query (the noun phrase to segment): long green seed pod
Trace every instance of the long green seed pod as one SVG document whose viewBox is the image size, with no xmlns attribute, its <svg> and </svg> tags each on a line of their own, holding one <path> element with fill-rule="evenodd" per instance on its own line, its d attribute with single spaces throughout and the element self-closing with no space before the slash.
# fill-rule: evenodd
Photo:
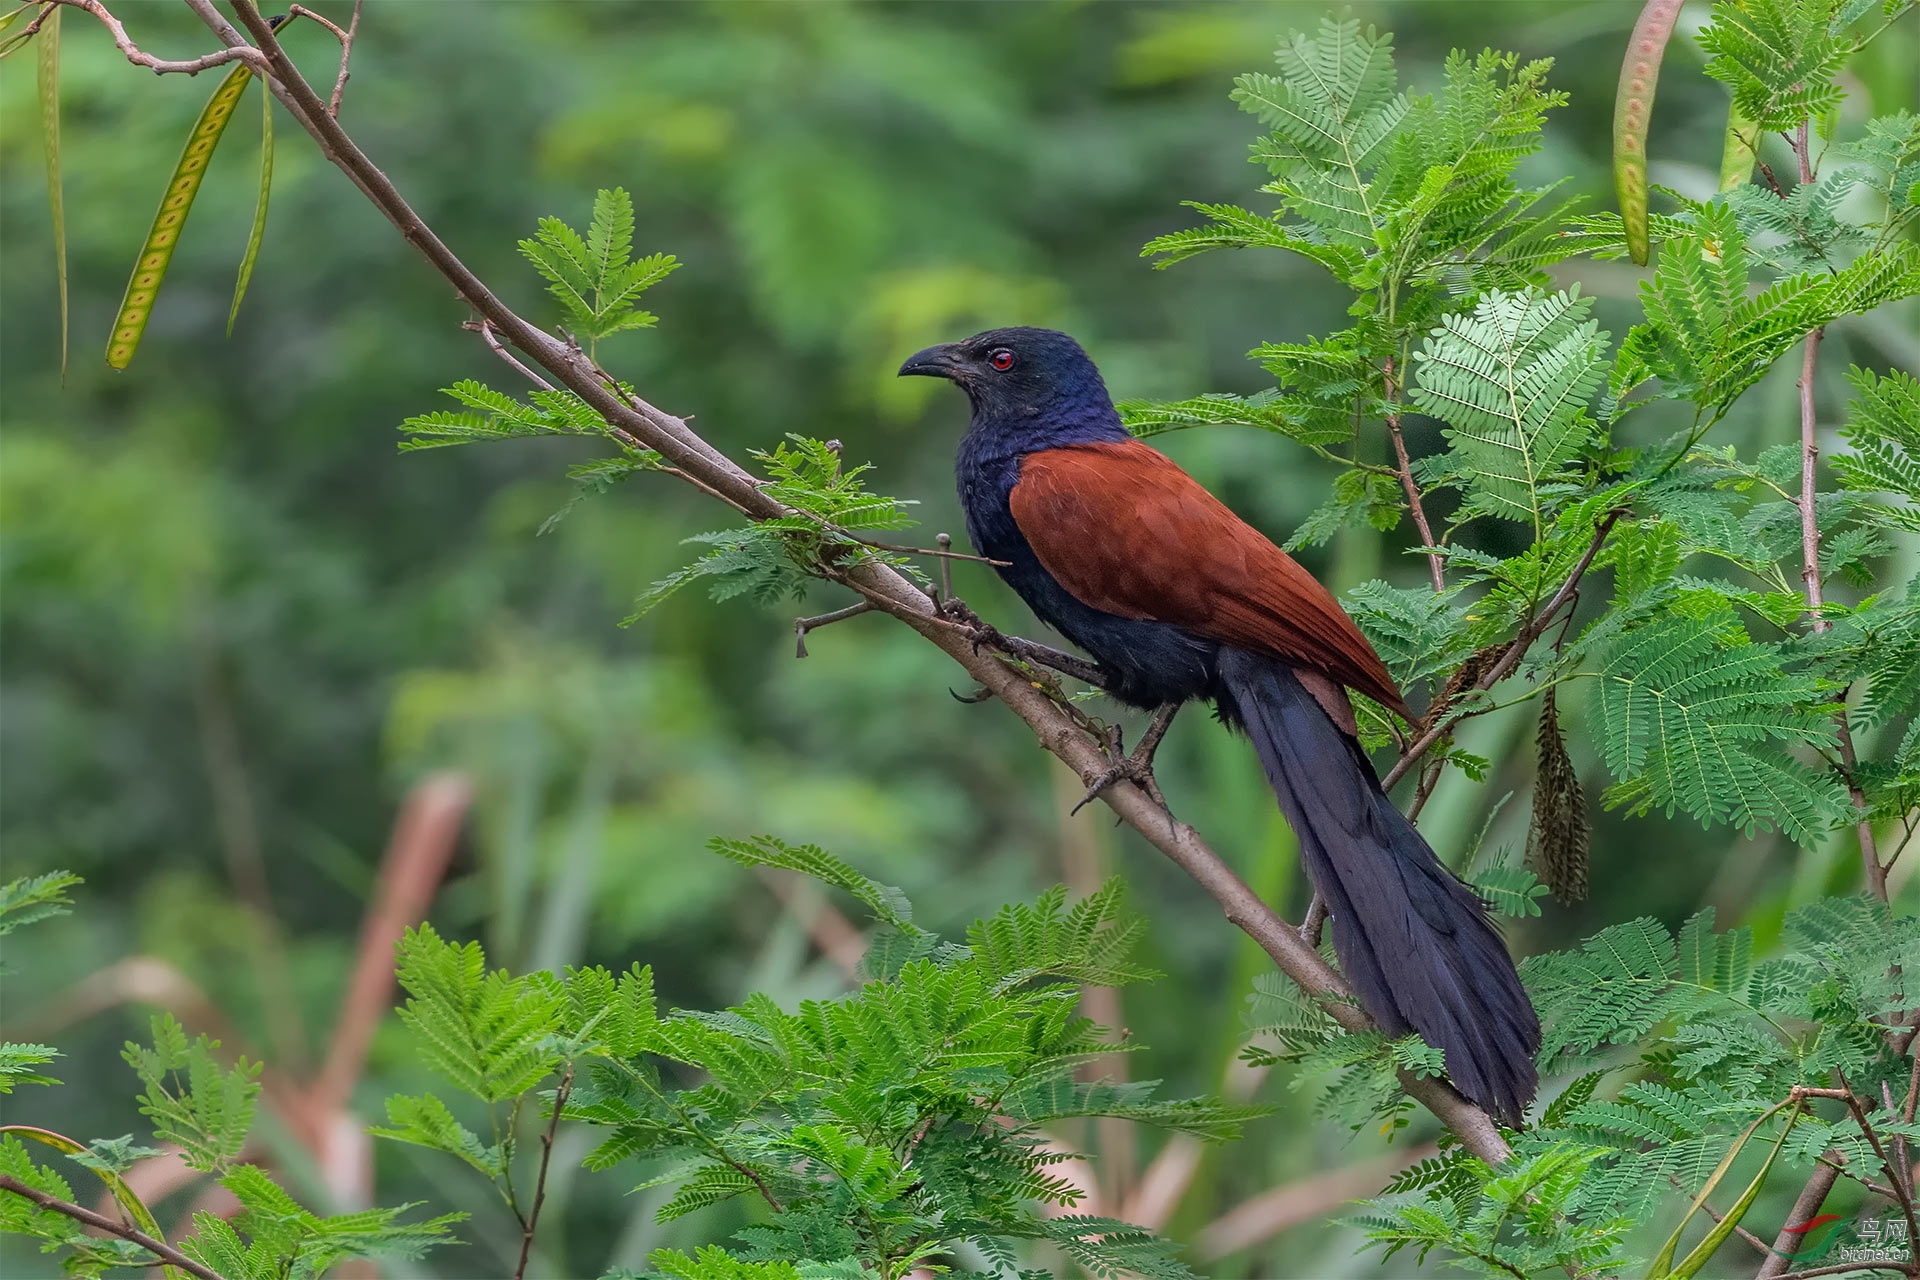
<svg viewBox="0 0 1920 1280">
<path fill-rule="evenodd" d="M 1617 194 L 1631 258 L 1635 264 L 1645 266 L 1651 253 L 1648 225 L 1647 138 L 1661 61 L 1674 25 L 1682 7 L 1682 0 L 1648 0 L 1633 30 L 1622 67 L 1616 98 L 1614 129 L 1614 164 Z"/>
<path fill-rule="evenodd" d="M 183 226 L 199 190 L 212 155 L 253 73 L 245 65 L 238 65 L 221 82 L 194 125 L 139 256 L 110 335 L 106 362 L 115 369 L 126 369 L 138 347 Z"/>
<path fill-rule="evenodd" d="M 259 187 L 255 215 L 246 249 L 239 270 L 227 326 L 227 335 L 231 337 L 238 312 L 247 289 L 263 239 L 270 197 L 274 159 L 272 112 L 273 101 L 268 84 L 262 80 L 262 149 Z"/>
</svg>

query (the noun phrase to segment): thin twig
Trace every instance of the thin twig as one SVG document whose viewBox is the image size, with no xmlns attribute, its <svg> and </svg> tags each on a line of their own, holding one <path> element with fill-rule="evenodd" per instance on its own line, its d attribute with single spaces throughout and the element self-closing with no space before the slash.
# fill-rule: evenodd
<svg viewBox="0 0 1920 1280">
<path fill-rule="evenodd" d="M 560 1120 L 570 1093 L 574 1075 L 574 1064 L 569 1060 L 566 1065 L 556 1092 L 551 1120 L 542 1138 L 542 1150 L 536 1181 L 535 1196 L 524 1226 L 520 1255 L 513 1280 L 524 1280 L 544 1200 L 547 1177 L 555 1139 Z"/>
<path fill-rule="evenodd" d="M 287 56 L 252 0 L 234 0 L 235 13 L 269 60 L 282 102 L 319 145 L 325 158 L 343 172 L 477 313 L 497 325 L 502 336 L 617 428 L 630 432 L 700 487 L 757 520 L 793 515 L 763 490 L 751 475 L 676 417 L 645 402 L 609 391 L 582 354 L 535 327 L 504 304 L 436 235 L 341 127 Z M 1332 1016 L 1353 1029 L 1372 1027 L 1347 985 L 1192 827 L 1178 823 L 1140 787 L 1122 780 L 1103 792 L 1103 802 L 1212 896 L 1229 922 L 1246 932 L 1308 996 L 1326 1003 Z M 1102 750 L 1030 675 L 978 651 L 970 634 L 941 617 L 926 594 L 887 565 L 868 562 L 848 568 L 844 581 L 944 651 L 1021 718 L 1046 748 L 1091 782 L 1109 765 Z M 1458 1135 L 1464 1147 L 1493 1164 L 1511 1154 L 1492 1119 L 1441 1079 L 1401 1073 L 1404 1088 Z M 205 0 L 184 0 L 230 46 L 246 40 Z"/>
<path fill-rule="evenodd" d="M 797 618 L 795 623 L 796 641 L 796 657 L 803 659 L 809 656 L 806 646 L 806 636 L 811 630 L 851 618 L 873 610 L 873 605 L 865 598 L 851 605 L 818 616 Z"/>
<path fill-rule="evenodd" d="M 499 339 L 497 331 L 491 322 L 483 319 L 464 322 L 461 328 L 480 333 L 489 349 L 502 360 L 539 388 L 550 392 L 555 390 L 552 384 L 530 369 L 507 349 Z"/>
<path fill-rule="evenodd" d="M 1444 769 L 1445 757 L 1429 760 L 1423 769 L 1416 790 L 1416 794 L 1406 810 L 1406 816 L 1410 822 L 1416 822 L 1425 805 L 1431 797 Z"/>
<path fill-rule="evenodd" d="M 943 556 L 939 562 L 941 600 L 951 599 L 953 595 L 951 561 Z M 942 553 L 949 551 L 952 545 L 952 536 L 944 531 L 936 534 L 936 545 Z"/>
<path fill-rule="evenodd" d="M 79 1205 L 66 1201 L 30 1186 L 9 1175 L 0 1174 L 0 1189 L 20 1196 L 45 1209 L 62 1214 L 90 1227 L 129 1241 L 151 1252 L 166 1263 L 186 1271 L 202 1280 L 226 1280 L 220 1274 L 202 1265 L 180 1251 L 134 1227 Z"/>
<path fill-rule="evenodd" d="M 1814 329 L 1805 338 L 1802 371 L 1798 382 L 1800 415 L 1802 463 L 1802 483 L 1797 505 L 1801 515 L 1803 563 L 1802 577 L 1812 628 L 1816 633 L 1828 630 L 1832 624 L 1823 615 L 1822 585 L 1819 561 L 1819 531 L 1816 512 L 1816 466 L 1818 454 L 1814 399 L 1814 384 L 1817 354 L 1825 329 Z"/>
<path fill-rule="evenodd" d="M 1479 692 L 1489 689 L 1507 674 L 1536 639 L 1547 630 L 1559 609 L 1577 595 L 1579 584 L 1623 510 L 1610 511 L 1596 528 L 1591 543 L 1569 576 L 1545 607 L 1523 627 L 1503 654 L 1472 687 Z M 1382 781 L 1382 789 L 1391 789 L 1423 755 L 1461 719 L 1473 711 L 1469 709 L 1440 718 L 1407 749 Z"/>
<path fill-rule="evenodd" d="M 821 520 L 838 536 L 844 537 L 863 546 L 905 554 L 935 557 L 943 561 L 957 560 L 985 564 L 996 567 L 1009 567 L 1011 562 L 950 550 L 951 539 L 937 549 L 922 548 L 888 543 L 866 538 L 842 527 Z"/>
<path fill-rule="evenodd" d="M 329 116 L 337 119 L 345 86 L 350 77 L 349 62 L 362 11 L 364 0 L 355 0 L 349 24 L 343 29 L 320 14 L 299 4 L 291 5 L 289 12 L 295 16 L 304 16 L 318 23 L 330 31 L 340 43 L 340 61 L 338 75 L 327 107 Z"/>
<path fill-rule="evenodd" d="M 1434 591 L 1445 592 L 1442 557 L 1434 538 L 1424 509 L 1419 487 L 1413 475 L 1410 460 L 1403 439 L 1400 413 L 1389 410 L 1386 419 L 1397 462 L 1396 469 L 1408 501 L 1415 526 L 1425 547 Z M 1393 405 L 1394 360 L 1388 355 L 1383 366 L 1384 398 L 1389 406 Z"/>
<path fill-rule="evenodd" d="M 1867 889 L 1884 902 L 1888 900 L 1887 865 L 1880 862 L 1867 799 L 1857 779 L 1857 756 L 1848 721 L 1848 713 L 1843 703 L 1835 718 L 1843 774 L 1856 815 L 1856 829 Z"/>
<path fill-rule="evenodd" d="M 80 9 L 97 18 L 109 31 L 116 46 L 129 62 L 153 71 L 156 75 L 173 74 L 197 75 L 201 71 L 236 62 L 244 62 L 258 74 L 266 74 L 267 61 L 260 51 L 247 45 L 231 46 L 190 60 L 166 60 L 144 52 L 129 37 L 123 24 L 98 0 L 47 0 L 48 3 Z"/>
<path fill-rule="evenodd" d="M 193 705 L 203 764 L 207 774 L 217 834 L 234 893 L 246 907 L 253 934 L 254 974 L 265 1009 L 270 1044 L 278 1066 L 299 1073 L 307 1066 L 308 1044 L 294 990 L 282 926 L 270 894 L 261 830 L 246 767 L 246 754 L 221 668 L 219 643 L 213 622 L 202 605 L 187 628 Z"/>
</svg>

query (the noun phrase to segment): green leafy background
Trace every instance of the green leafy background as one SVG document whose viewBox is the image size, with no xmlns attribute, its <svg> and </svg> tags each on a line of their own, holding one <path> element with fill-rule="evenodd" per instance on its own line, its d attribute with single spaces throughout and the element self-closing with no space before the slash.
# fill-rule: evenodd
<svg viewBox="0 0 1920 1280">
<path fill-rule="evenodd" d="M 244 111 L 215 161 L 132 369 L 108 371 L 82 337 L 61 391 L 59 301 L 29 66 L 0 73 L 0 323 L 7 424 L 0 450 L 0 840 L 11 876 L 68 866 L 86 876 L 81 912 L 40 925 L 8 954 L 7 1038 L 60 1044 L 62 1089 L 35 1092 L 35 1121 L 73 1133 L 147 1133 L 117 1049 L 147 1012 L 62 998 L 67 986 L 135 954 L 162 957 L 194 982 L 270 1068 L 319 1056 L 398 797 L 434 768 L 468 770 L 480 799 L 432 919 L 449 938 L 483 938 L 494 965 L 649 964 L 664 1004 L 721 1009 L 760 989 L 787 1007 L 847 985 L 807 943 L 802 912 L 704 842 L 766 831 L 827 847 L 913 898 L 919 922 L 945 935 L 1064 878 L 1063 853 L 1123 872 L 1149 922 L 1140 958 L 1165 976 L 1128 990 L 1124 1021 L 1146 1046 L 1130 1069 L 1184 1094 L 1218 1091 L 1242 1042 L 1244 1002 L 1266 963 L 1191 883 L 1091 810 L 1068 823 L 1071 787 L 1009 716 L 949 699 L 952 668 L 905 630 L 863 618 L 815 634 L 794 660 L 791 604 L 718 608 L 686 591 L 620 630 L 636 596 L 678 569 L 714 509 L 686 489 L 647 477 L 541 531 L 576 492 L 556 467 L 597 451 L 556 439 L 396 457 L 392 426 L 460 376 L 515 385 L 448 307 L 445 287 L 283 120 L 271 222 L 233 339 L 221 335 L 259 184 Z M 1324 5 L 376 4 L 372 6 L 342 116 L 444 237 L 525 312 L 557 319 L 513 246 L 556 209 L 582 227 L 597 187 L 627 188 L 642 252 L 671 251 L 681 267 L 646 295 L 659 327 L 598 336 L 599 357 L 735 455 L 781 447 L 787 433 L 844 439 L 885 491 L 919 500 L 917 537 L 957 526 L 948 465 L 965 409 L 942 387 L 891 376 L 905 352 L 994 323 L 1053 324 L 1083 337 L 1120 397 L 1165 400 L 1270 387 L 1244 352 L 1340 330 L 1350 295 L 1311 262 L 1278 253 L 1208 254 L 1161 274 L 1137 258 L 1140 244 L 1195 225 L 1178 200 L 1248 204 L 1247 120 L 1226 97 L 1234 76 L 1269 63 L 1277 32 L 1315 27 Z M 1853 883 L 1854 847 L 1625 810 L 1594 815 L 1593 897 L 1575 908 L 1540 903 L 1508 930 L 1522 954 L 1567 946 L 1607 922 L 1653 916 L 1674 930 L 1705 907 L 1773 947 L 1790 910 Z M 66 22 L 64 168 L 73 332 L 102 335 L 202 91 L 134 72 L 75 14 Z M 1520 1 L 1357 5 L 1358 16 L 1393 30 L 1402 84 L 1434 85 L 1453 46 L 1557 59 L 1548 84 L 1571 95 L 1519 176 L 1608 206 L 1607 127 L 1630 5 Z M 1247 750 L 1196 714 L 1182 719 L 1159 758 L 1169 800 L 1291 916 L 1305 906 L 1290 844 Z M 746 1219 L 734 1200 L 654 1223 L 671 1190 L 579 1175 L 554 1188 L 543 1245 L 558 1274 L 589 1274 L 719 1238 Z M 1168 1233 L 1181 1240 L 1250 1193 L 1382 1150 L 1380 1134 L 1302 1123 L 1313 1095 L 1266 1085 L 1281 1110 L 1205 1160 Z M 1342 473 L 1267 432 L 1208 430 L 1158 442 L 1276 539 L 1303 525 Z M 1437 848 L 1519 849 L 1533 764 L 1530 713 L 1476 721 L 1462 746 L 1494 762 L 1482 784 L 1450 774 L 1421 819 Z M 419 1201 L 476 1215 L 417 1274 L 502 1273 L 519 1241 L 481 1178 L 380 1143 L 381 1202 Z M 1716 185 L 1726 91 L 1676 37 L 1654 120 L 1652 180 L 1704 199 Z M 1361 1227 L 1318 1220 L 1208 1266 L 1209 1275 L 1382 1274 L 1413 1262 L 1354 1255 Z M 1409 529 L 1338 519 L 1301 554 L 1331 585 L 1425 582 Z M 1824 421 L 1838 421 L 1847 365 L 1920 367 L 1911 302 L 1830 327 L 1818 391 Z M 1533 340 L 1576 345 L 1638 321 L 1638 272 L 1610 261 L 1580 265 L 1581 297 Z M 287 965 L 263 964 L 263 931 L 232 888 L 231 784 L 249 796 Z M 1791 360 L 1745 397 L 1713 439 L 1749 458 L 1796 435 Z M 425 1094 L 434 1082 L 399 1017 L 383 1026 L 356 1098 L 370 1123 L 387 1093 Z M 1911 106 L 1912 21 L 1855 63 L 1857 116 Z M 1563 704 L 1575 763 L 1595 793 L 1607 773 L 1581 717 L 1641 714 L 1630 687 Z M 979 566 L 956 566 L 960 591 L 992 621 L 1032 629 Z M 141 15 L 162 47 L 198 47 L 188 22 L 164 10 Z M 1485 489 L 1498 514 L 1533 520 L 1524 487 L 1499 478 Z M 0 1271 L 28 1277 L 54 1265 L 5 1238 Z M 1521 424 L 1556 461 L 1580 423 Z M 332 47 L 311 27 L 287 38 L 317 77 Z M 204 745 L 224 724 L 239 743 L 237 778 Z M 1206 421 L 1259 412 L 1212 399 L 1175 407 Z M 1411 417 L 1416 455 L 1441 444 L 1438 423 Z M 1712 652 L 1710 619 L 1673 651 Z M 1682 428 L 1682 406 L 1654 405 L 1647 423 Z M 1310 405 L 1283 432 L 1311 440 Z"/>
</svg>

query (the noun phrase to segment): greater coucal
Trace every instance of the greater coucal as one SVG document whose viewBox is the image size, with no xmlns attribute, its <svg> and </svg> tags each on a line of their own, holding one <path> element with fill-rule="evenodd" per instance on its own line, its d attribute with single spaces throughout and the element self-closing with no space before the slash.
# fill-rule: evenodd
<svg viewBox="0 0 1920 1280">
<path fill-rule="evenodd" d="M 1187 700 L 1208 699 L 1224 722 L 1249 736 L 1328 911 L 1341 966 L 1374 1020 L 1392 1036 L 1415 1031 L 1444 1053 L 1448 1075 L 1460 1091 L 1505 1123 L 1516 1125 L 1537 1087 L 1538 1020 L 1481 899 L 1447 869 L 1385 793 L 1358 742 L 1348 688 L 1406 716 L 1404 698 L 1371 645 L 1325 587 L 1161 453 L 1128 435 L 1094 364 L 1070 336 L 1040 328 L 1005 328 L 920 351 L 899 372 L 948 378 L 968 393 L 973 417 L 956 459 L 958 488 L 972 542 L 1039 617 L 1095 658 L 1105 691 L 1125 703 L 1158 711 L 1157 727 Z"/>
</svg>

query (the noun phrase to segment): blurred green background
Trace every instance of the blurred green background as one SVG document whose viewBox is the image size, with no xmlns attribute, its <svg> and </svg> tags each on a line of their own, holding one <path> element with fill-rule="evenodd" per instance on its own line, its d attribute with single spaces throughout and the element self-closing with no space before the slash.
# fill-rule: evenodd
<svg viewBox="0 0 1920 1280">
<path fill-rule="evenodd" d="M 1067 821 L 1077 788 L 1005 711 L 949 698 L 959 673 L 904 629 L 866 617 L 816 633 L 794 659 L 794 615 L 685 592 L 632 629 L 617 627 L 635 593 L 691 554 L 678 541 L 720 523 L 716 506 L 667 478 L 643 478 L 536 536 L 591 447 L 553 441 L 399 456 L 394 426 L 458 377 L 515 382 L 470 333 L 447 289 L 283 115 L 268 239 L 233 338 L 221 331 L 254 200 L 257 112 L 243 107 L 213 167 L 132 370 L 115 375 L 99 356 L 136 247 L 209 83 L 134 71 L 82 14 L 68 13 L 64 81 L 74 355 L 64 388 L 31 53 L 0 70 L 5 439 L 0 442 L 0 843 L 7 877 L 67 866 L 87 876 L 78 913 L 13 939 L 0 1030 L 61 1045 L 64 1088 L 13 1094 L 5 1116 L 89 1137 L 145 1132 L 117 1046 L 144 1026 L 156 971 L 198 989 L 229 1031 L 290 1082 L 324 1055 L 387 834 L 407 788 L 437 769 L 465 770 L 476 802 L 430 914 L 447 934 L 482 938 L 498 964 L 652 963 L 671 1002 L 717 1008 L 759 987 L 785 1001 L 844 989 L 846 975 L 808 936 L 818 905 L 706 853 L 706 837 L 764 832 L 821 843 L 912 895 L 924 923 L 953 932 L 1004 901 L 1119 869 L 1151 923 L 1148 959 L 1166 976 L 1127 993 L 1119 1017 L 1145 1047 L 1126 1069 L 1194 1092 L 1231 1085 L 1242 1001 L 1265 962 L 1198 890 L 1094 807 Z M 600 359 L 737 457 L 800 431 L 877 462 L 876 488 L 921 501 L 922 539 L 958 526 L 949 467 L 966 408 L 950 388 L 892 377 L 906 352 L 998 323 L 1044 323 L 1080 335 L 1121 397 L 1261 388 L 1248 348 L 1338 328 L 1346 301 L 1314 266 L 1285 256 L 1211 255 L 1162 274 L 1136 257 L 1146 238 L 1192 222 L 1182 198 L 1257 203 L 1251 122 L 1226 99 L 1233 74 L 1267 66 L 1276 35 L 1328 11 L 1315 4 L 373 2 L 365 17 L 341 119 L 447 242 L 515 306 L 549 321 L 551 308 L 513 244 L 548 212 L 582 225 L 597 185 L 633 192 L 640 250 L 675 252 L 686 266 L 648 297 L 661 328 L 605 342 Z M 1675 922 L 1707 903 L 1768 933 L 1791 904 L 1855 883 L 1851 839 L 1810 851 L 1681 822 L 1597 815 L 1593 898 L 1508 930 L 1523 954 L 1643 912 Z M 1396 35 L 1403 82 L 1430 89 L 1449 48 L 1495 46 L 1559 60 L 1551 83 L 1573 94 L 1526 173 L 1606 207 L 1613 84 L 1637 3 L 1435 0 L 1355 8 Z M 1159 757 L 1170 802 L 1293 916 L 1305 906 L 1289 838 L 1244 746 L 1190 712 Z M 1280 1113 L 1202 1163 L 1167 1226 L 1183 1240 L 1261 1190 L 1378 1157 L 1386 1140 L 1317 1126 L 1307 1099 L 1267 1080 Z M 724 1205 L 662 1228 L 620 1174 L 558 1176 L 544 1248 L 550 1275 L 585 1275 L 732 1230 L 741 1208 Z M 1158 441 L 1265 531 L 1282 538 L 1323 496 L 1329 472 L 1285 439 L 1220 431 Z M 1450 776 L 1421 821 L 1441 852 L 1524 840 L 1533 734 L 1526 709 L 1475 723 L 1466 744 L 1502 762 L 1483 786 Z M 434 1256 L 421 1274 L 499 1275 L 518 1236 L 480 1181 L 437 1157 L 377 1150 L 378 1196 L 474 1210 L 464 1250 Z M 1706 195 L 1717 167 L 1726 96 L 1677 37 L 1655 110 L 1653 180 Z M 1219 1276 L 1382 1274 L 1353 1231 L 1318 1217 L 1200 1266 Z M 1823 421 L 1837 416 L 1845 363 L 1920 365 L 1911 308 L 1836 325 L 1824 354 Z M 1331 584 L 1424 578 L 1400 534 L 1356 533 L 1303 558 Z M 1912 22 L 1856 64 L 1849 118 L 1914 105 Z M 389 1019 L 352 1094 L 360 1117 L 426 1080 Z M 1794 437 L 1791 371 L 1775 371 L 1718 440 L 1753 447 Z M 1634 271 L 1621 264 L 1570 264 L 1616 336 L 1633 320 Z M 208 43 L 176 5 L 127 4 L 136 39 L 174 57 Z M 1159 1137 L 1067 1134 L 1102 1149 L 1108 1190 L 1136 1181 Z M 1034 628 L 979 566 L 957 565 L 956 588 L 1000 625 Z M 286 1130 L 269 1123 L 267 1154 L 315 1196 L 320 1169 Z M 332 41 L 306 23 L 287 40 L 315 80 L 332 78 Z M 51 1265 L 4 1241 L 0 1271 L 26 1277 Z M 189 1185 L 164 1202 L 170 1223 L 201 1193 Z M 1591 797 L 1603 780 L 1574 732 Z M 1432 1137 L 1422 1117 L 1394 1149 Z"/>
</svg>

